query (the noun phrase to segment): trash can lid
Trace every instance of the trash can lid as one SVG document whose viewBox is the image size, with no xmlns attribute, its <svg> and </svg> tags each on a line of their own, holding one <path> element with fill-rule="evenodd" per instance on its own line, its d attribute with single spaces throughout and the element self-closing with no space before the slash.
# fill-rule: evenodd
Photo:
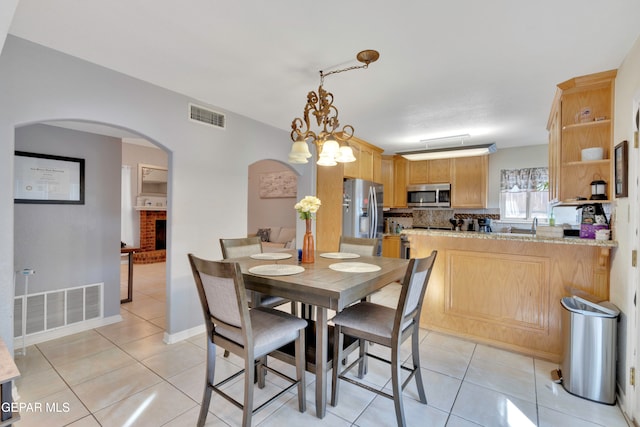
<svg viewBox="0 0 640 427">
<path fill-rule="evenodd" d="M 607 301 L 595 303 L 575 295 L 571 297 L 564 297 L 560 300 L 563 307 L 572 312 L 579 313 L 587 316 L 608 317 L 617 317 L 621 311 L 613 304 Z"/>
</svg>

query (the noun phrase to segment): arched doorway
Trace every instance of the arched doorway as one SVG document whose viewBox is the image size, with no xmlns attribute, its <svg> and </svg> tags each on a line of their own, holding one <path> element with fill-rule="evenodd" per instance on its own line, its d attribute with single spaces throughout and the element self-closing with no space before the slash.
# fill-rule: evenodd
<svg viewBox="0 0 640 427">
<path fill-rule="evenodd" d="M 247 234 L 255 234 L 260 229 L 270 228 L 274 234 L 269 236 L 269 243 L 277 247 L 283 244 L 288 247 L 295 244 L 296 232 L 295 234 L 297 214 L 293 207 L 296 202 L 298 181 L 298 173 L 288 165 L 276 160 L 264 159 L 249 165 L 248 170 L 247 230 Z M 280 232 L 284 229 L 284 233 Z"/>
<path fill-rule="evenodd" d="M 26 333 L 27 344 L 44 341 L 48 339 L 113 322 L 120 318 L 120 300 L 119 289 L 114 289 L 120 282 L 120 255 L 117 251 L 120 229 L 121 206 L 120 187 L 122 157 L 121 136 L 131 136 L 130 132 L 106 124 L 67 121 L 63 122 L 44 122 L 18 126 L 15 130 L 15 150 L 80 158 L 85 159 L 85 204 L 80 206 L 40 205 L 14 205 L 14 263 L 19 268 L 36 266 L 36 275 L 29 281 L 29 295 L 35 293 L 57 297 L 64 293 L 73 294 L 78 289 L 88 286 L 98 286 L 102 293 L 98 309 L 103 317 L 83 317 L 82 313 L 73 313 L 67 308 L 65 315 L 73 320 L 67 324 L 55 323 L 66 317 L 56 312 L 55 297 L 48 303 L 46 297 L 42 297 L 43 304 L 47 303 L 46 318 L 42 320 L 42 327 L 34 328 Z M 17 283 L 16 296 L 24 292 Z M 163 150 L 156 148 L 166 159 L 169 155 Z M 166 299 L 162 304 L 163 314 L 167 308 Z M 87 315 L 88 307 L 83 307 L 79 310 Z M 29 320 L 40 319 L 32 315 Z M 166 278 L 166 267 L 162 273 Z"/>
</svg>

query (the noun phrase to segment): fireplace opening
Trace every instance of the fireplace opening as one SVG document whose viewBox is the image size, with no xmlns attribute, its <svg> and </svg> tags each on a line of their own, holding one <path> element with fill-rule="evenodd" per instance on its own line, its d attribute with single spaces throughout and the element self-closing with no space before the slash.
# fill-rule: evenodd
<svg viewBox="0 0 640 427">
<path fill-rule="evenodd" d="M 162 250 L 166 249 L 166 219 L 156 219 L 155 224 L 155 250 Z"/>
</svg>

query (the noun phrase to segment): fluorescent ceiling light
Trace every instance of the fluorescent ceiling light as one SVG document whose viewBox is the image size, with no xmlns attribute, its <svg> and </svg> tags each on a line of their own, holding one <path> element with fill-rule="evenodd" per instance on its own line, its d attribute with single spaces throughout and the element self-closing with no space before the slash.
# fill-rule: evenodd
<svg viewBox="0 0 640 427">
<path fill-rule="evenodd" d="M 452 141 L 460 140 L 459 141 L 464 144 L 464 140 L 470 138 L 470 134 L 466 133 L 468 134 L 463 134 L 447 136 L 420 140 L 421 143 L 425 143 L 427 148 L 429 147 L 429 144 L 450 143 Z"/>
<path fill-rule="evenodd" d="M 487 155 L 493 153 L 497 150 L 495 143 L 470 146 L 464 146 L 464 145 L 452 147 L 439 148 L 400 152 L 395 153 L 409 160 L 413 161 L 439 159 Z"/>
</svg>

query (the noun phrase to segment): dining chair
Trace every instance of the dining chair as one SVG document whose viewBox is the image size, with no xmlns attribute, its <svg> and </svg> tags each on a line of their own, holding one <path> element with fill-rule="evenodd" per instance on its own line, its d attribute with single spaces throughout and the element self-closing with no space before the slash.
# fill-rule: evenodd
<svg viewBox="0 0 640 427">
<path fill-rule="evenodd" d="M 212 391 L 214 391 L 243 411 L 242 426 L 250 427 L 253 414 L 297 385 L 299 411 L 306 412 L 305 389 L 305 328 L 307 324 L 305 320 L 281 311 L 266 307 L 249 308 L 242 274 L 238 263 L 203 260 L 190 253 L 188 256 L 203 311 L 207 333 L 207 357 L 205 385 L 197 426 L 204 426 L 209 409 Z M 277 349 L 292 342 L 295 346 L 296 379 L 292 378 L 266 365 L 267 355 Z M 264 376 L 267 370 L 292 383 L 254 410 L 253 407 L 254 381 L 258 375 L 258 387 L 264 387 Z M 218 346 L 244 358 L 244 369 L 215 384 L 216 348 Z M 244 373 L 244 400 L 240 402 L 224 392 L 220 387 L 238 376 Z"/>
<path fill-rule="evenodd" d="M 223 259 L 242 257 L 258 254 L 263 252 L 262 247 L 261 238 L 258 236 L 243 238 L 221 238 L 220 243 L 222 251 Z M 260 306 L 275 307 L 290 302 L 289 300 L 276 296 L 270 296 L 254 291 L 247 290 L 248 303 L 251 308 Z M 291 313 L 296 315 L 296 305 L 292 300 L 291 305 Z"/>
<path fill-rule="evenodd" d="M 354 253 L 359 255 L 368 256 L 373 256 L 377 255 L 377 251 L 379 244 L 379 238 L 360 238 L 344 236 L 340 236 L 339 251 L 342 252 Z"/>
<path fill-rule="evenodd" d="M 419 322 L 425 293 L 437 253 L 433 251 L 429 257 L 410 260 L 402 284 L 402 288 L 397 308 L 393 308 L 365 301 L 345 308 L 332 319 L 335 326 L 334 341 L 334 360 L 340 360 L 343 340 L 345 335 L 359 339 L 360 356 L 341 372 L 334 366 L 332 377 L 331 405 L 336 406 L 338 399 L 339 380 L 343 380 L 388 398 L 394 401 L 397 422 L 397 426 L 406 426 L 402 392 L 410 380 L 415 377 L 420 403 L 427 404 L 420 368 L 419 343 Z M 363 379 L 366 370 L 367 356 L 391 365 L 392 395 L 344 375 L 358 363 L 358 378 Z M 410 336 L 412 340 L 412 368 L 401 364 L 400 346 Z M 367 352 L 367 341 L 391 348 L 391 361 Z M 411 372 L 401 385 L 401 369 Z"/>
</svg>

